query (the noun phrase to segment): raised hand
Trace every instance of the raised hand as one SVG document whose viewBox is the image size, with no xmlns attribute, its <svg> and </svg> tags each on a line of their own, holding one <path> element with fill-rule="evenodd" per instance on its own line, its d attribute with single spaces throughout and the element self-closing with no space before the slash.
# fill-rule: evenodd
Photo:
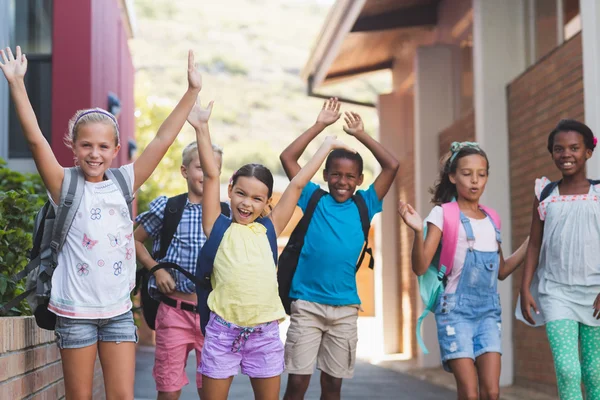
<svg viewBox="0 0 600 400">
<path fill-rule="evenodd" d="M 206 108 L 202 107 L 199 98 L 189 113 L 187 120 L 194 128 L 200 128 L 201 124 L 208 122 L 211 114 L 214 102 L 211 100 Z"/>
<path fill-rule="evenodd" d="M 398 206 L 398 211 L 401 217 L 408 226 L 415 231 L 422 231 L 423 227 L 423 220 L 410 204 L 406 203 L 400 200 Z"/>
<path fill-rule="evenodd" d="M 341 113 L 339 112 L 340 108 L 340 103 L 337 98 L 331 98 L 325 101 L 323 105 L 322 109 L 317 118 L 317 123 L 322 123 L 328 126 L 334 123 L 341 117 Z"/>
<path fill-rule="evenodd" d="M 352 112 L 345 112 L 345 119 L 346 125 L 343 127 L 344 131 L 350 135 L 354 136 L 361 133 L 364 133 L 364 125 L 361 118 L 359 114 Z"/>
<path fill-rule="evenodd" d="M 356 150 L 351 147 L 345 143 L 337 139 L 337 136 L 327 136 L 325 139 L 324 144 L 329 145 L 331 150 L 338 149 L 343 149 L 356 154 Z"/>
<path fill-rule="evenodd" d="M 0 68 L 3 72 L 8 82 L 10 83 L 20 79 L 22 80 L 25 75 L 27 68 L 28 63 L 25 54 L 22 54 L 20 46 L 16 46 L 16 58 L 13 54 L 10 48 L 8 47 L 4 50 L 0 50 L 0 56 L 2 60 L 0 63 Z"/>
<path fill-rule="evenodd" d="M 192 50 L 189 50 L 188 57 L 188 82 L 189 88 L 195 90 L 200 91 L 202 87 L 202 77 L 194 61 L 194 54 Z"/>
</svg>

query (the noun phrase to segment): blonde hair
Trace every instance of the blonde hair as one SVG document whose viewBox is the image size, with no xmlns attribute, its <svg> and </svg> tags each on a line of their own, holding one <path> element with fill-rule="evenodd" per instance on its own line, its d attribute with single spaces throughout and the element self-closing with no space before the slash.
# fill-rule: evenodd
<svg viewBox="0 0 600 400">
<path fill-rule="evenodd" d="M 114 115 L 107 111 L 100 108 L 88 109 L 78 110 L 73 117 L 69 120 L 68 127 L 68 131 L 65 135 L 64 142 L 66 146 L 72 149 L 77 137 L 78 130 L 82 126 L 91 123 L 103 123 L 114 127 L 115 133 L 115 146 L 120 144 L 119 130 L 118 123 Z"/>
<path fill-rule="evenodd" d="M 184 149 L 182 153 L 182 165 L 186 167 L 190 164 L 193 158 L 195 152 L 197 154 L 198 145 L 196 141 L 188 144 Z M 223 154 L 223 149 L 220 145 L 212 144 L 213 153 L 214 152 L 222 156 Z"/>
</svg>

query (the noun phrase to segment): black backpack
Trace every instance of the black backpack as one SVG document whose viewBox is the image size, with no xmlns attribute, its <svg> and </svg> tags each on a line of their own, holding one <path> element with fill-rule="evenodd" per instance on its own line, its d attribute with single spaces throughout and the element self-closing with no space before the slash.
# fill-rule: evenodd
<svg viewBox="0 0 600 400">
<path fill-rule="evenodd" d="M 289 297 L 292 282 L 297 266 L 307 230 L 317 205 L 323 196 L 329 193 L 319 188 L 311 196 L 303 216 L 292 233 L 286 246 L 280 255 L 278 263 L 277 277 L 279 288 L 279 295 L 282 301 L 286 314 L 291 315 L 291 302 L 294 300 Z M 373 269 L 374 263 L 372 251 L 369 245 L 369 239 L 370 221 L 367 206 L 363 197 L 357 193 L 352 197 L 358 209 L 363 231 L 365 243 L 357 264 L 356 271 L 360 268 L 366 254 L 370 254 L 369 268 Z"/>
<path fill-rule="evenodd" d="M 145 321 L 149 327 L 153 330 L 155 329 L 155 321 L 160 301 L 150 296 L 148 289 L 149 278 L 155 272 L 160 269 L 174 269 L 180 272 L 194 283 L 196 283 L 195 276 L 174 263 L 160 263 L 150 270 L 143 268 L 138 269 L 136 276 L 136 292 L 141 286 L 140 303 Z M 158 251 L 153 254 L 154 260 L 159 260 L 165 257 L 182 217 L 183 212 L 187 201 L 188 193 L 184 193 L 168 199 L 165 208 L 163 224 L 160 235 L 160 246 Z M 229 204 L 221 202 L 221 213 L 229 217 L 230 213 Z"/>
<path fill-rule="evenodd" d="M 558 180 L 560 181 L 554 181 L 549 183 L 541 192 L 539 202 L 541 202 L 546 199 L 562 180 Z M 600 180 L 594 180 L 588 179 L 589 182 L 591 186 L 595 185 L 600 184 Z"/>
</svg>

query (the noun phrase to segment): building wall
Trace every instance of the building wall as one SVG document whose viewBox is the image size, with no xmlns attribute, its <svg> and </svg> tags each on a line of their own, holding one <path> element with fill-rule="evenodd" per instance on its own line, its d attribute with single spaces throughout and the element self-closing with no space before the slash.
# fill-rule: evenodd
<svg viewBox="0 0 600 400">
<path fill-rule="evenodd" d="M 460 142 L 467 141 L 475 141 L 475 122 L 473 109 L 466 113 L 463 117 L 444 130 L 439 135 L 439 150 L 440 158 L 443 158 L 445 154 L 449 151 L 451 144 L 456 141 Z"/>
<path fill-rule="evenodd" d="M 513 247 L 517 247 L 528 236 L 531 220 L 534 180 L 542 176 L 546 176 L 553 180 L 558 179 L 560 175 L 552 162 L 546 146 L 548 134 L 561 118 L 571 118 L 584 121 L 584 111 L 582 52 L 581 35 L 579 34 L 549 54 L 507 86 L 509 134 L 511 207 Z M 538 387 L 545 391 L 555 391 L 555 378 L 552 359 L 544 328 L 530 328 L 520 322 L 515 322 L 513 333 L 515 356 L 515 369 L 514 378 L 516 384 Z M 515 272 L 513 282 L 513 307 L 517 306 L 517 296 L 520 290 L 522 274 L 522 268 Z"/>
<path fill-rule="evenodd" d="M 65 394 L 63 374 L 59 350 L 55 343 L 54 332 L 43 330 L 37 327 L 33 317 L 5 317 L 0 319 L 0 331 L 2 335 L 0 339 L 0 399 L 20 399 L 25 398 L 38 400 L 47 399 L 63 399 Z M 103 379 L 99 361 L 97 359 L 95 367 L 93 399 L 105 399 Z"/>
<path fill-rule="evenodd" d="M 134 69 L 128 47 L 126 32 L 116 0 L 63 0 L 54 2 L 53 63 L 52 126 L 52 148 L 62 166 L 73 166 L 72 152 L 64 146 L 62 138 L 67 131 L 68 121 L 78 109 L 95 107 L 108 108 L 108 92 L 114 92 L 121 101 L 121 113 L 119 117 L 122 149 L 115 164 L 122 164 L 128 161 L 127 152 L 127 140 L 134 137 L 134 115 L 133 92 Z"/>
</svg>

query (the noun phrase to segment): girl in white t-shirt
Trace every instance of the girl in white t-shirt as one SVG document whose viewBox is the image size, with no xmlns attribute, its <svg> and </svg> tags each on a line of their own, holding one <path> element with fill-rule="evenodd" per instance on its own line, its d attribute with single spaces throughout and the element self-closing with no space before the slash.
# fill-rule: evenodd
<svg viewBox="0 0 600 400">
<path fill-rule="evenodd" d="M 131 311 L 130 293 L 135 280 L 135 252 L 132 237 L 133 225 L 125 199 L 117 185 L 104 175 L 120 151 L 119 127 L 115 116 L 102 109 L 95 108 L 77 112 L 70 122 L 65 142 L 72 149 L 75 160 L 85 178 L 83 196 L 63 247 L 59 252 L 57 266 L 52 277 L 52 289 L 48 309 L 57 314 L 56 335 L 61 354 L 66 398 L 91 398 L 95 361 L 98 354 L 102 365 L 107 398 L 133 398 L 136 331 Z M 24 77 L 27 67 L 27 59 L 18 46 L 14 57 L 10 48 L 0 51 L 0 67 L 9 85 L 22 130 L 53 205 L 59 204 L 62 184 L 65 170 L 58 162 L 40 129 L 25 88 Z M 202 83 L 201 76 L 194 66 L 193 54 L 190 50 L 188 57 L 188 90 L 170 115 L 161 126 L 153 140 L 134 163 L 120 167 L 133 194 L 152 173 L 178 134 L 195 102 Z"/>
<path fill-rule="evenodd" d="M 444 162 L 439 181 L 433 190 L 432 202 L 436 205 L 427 218 L 427 236 L 423 241 L 423 220 L 410 205 L 400 201 L 399 212 L 403 219 L 415 232 L 412 254 L 412 270 L 418 277 L 427 271 L 442 240 L 444 234 L 444 211 L 455 213 L 458 220 L 451 222 L 458 225 L 458 231 L 453 266 L 447 278 L 443 295 L 439 296 L 435 313 L 441 357 L 444 368 L 455 375 L 459 399 L 499 399 L 499 383 L 501 360 L 501 309 L 497 286 L 497 278 L 504 279 L 514 271 L 524 258 L 526 244 L 522 245 L 519 250 L 505 261 L 502 255 L 499 220 L 493 210 L 480 205 L 479 201 L 488 179 L 489 165 L 486 154 L 475 142 L 454 142 Z"/>
</svg>

